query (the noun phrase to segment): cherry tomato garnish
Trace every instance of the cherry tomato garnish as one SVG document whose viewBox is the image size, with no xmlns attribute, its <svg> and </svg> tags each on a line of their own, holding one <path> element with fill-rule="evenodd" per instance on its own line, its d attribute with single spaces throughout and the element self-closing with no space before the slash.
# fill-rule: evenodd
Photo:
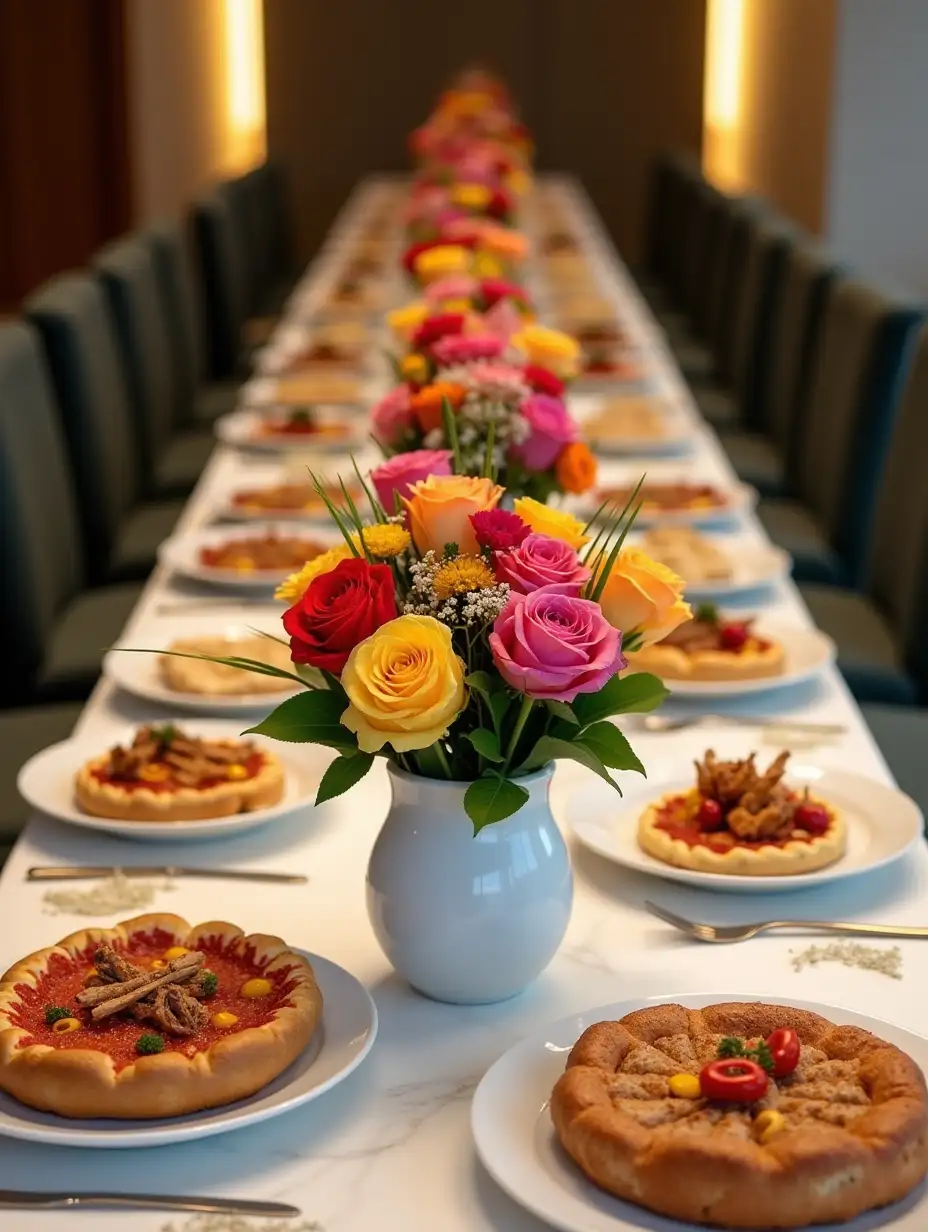
<svg viewBox="0 0 928 1232">
<path fill-rule="evenodd" d="M 698 814 L 698 821 L 701 830 L 708 832 L 716 831 L 722 828 L 724 824 L 724 814 L 719 802 L 711 798 L 704 798 L 701 803 Z"/>
<path fill-rule="evenodd" d="M 798 805 L 793 818 L 795 826 L 814 835 L 824 834 L 830 827 L 830 818 L 826 809 L 820 805 L 806 801 Z"/>
<path fill-rule="evenodd" d="M 745 624 L 733 623 L 722 626 L 719 632 L 721 646 L 726 650 L 736 652 L 742 650 L 748 639 L 748 630 Z"/>
<path fill-rule="evenodd" d="M 800 1057 L 800 1040 L 795 1030 L 788 1028 L 778 1028 L 767 1037 L 766 1043 L 774 1063 L 774 1076 L 779 1078 L 793 1073 L 797 1068 Z"/>
<path fill-rule="evenodd" d="M 741 1103 L 752 1103 L 762 1098 L 768 1088 L 768 1075 L 758 1063 L 748 1059 L 736 1057 L 715 1060 L 707 1064 L 699 1074 L 701 1091 L 706 1098 Z"/>
</svg>

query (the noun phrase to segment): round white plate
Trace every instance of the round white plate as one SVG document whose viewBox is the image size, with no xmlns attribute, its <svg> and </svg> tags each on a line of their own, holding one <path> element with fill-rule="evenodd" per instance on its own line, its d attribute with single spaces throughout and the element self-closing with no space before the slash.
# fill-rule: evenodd
<svg viewBox="0 0 928 1232">
<path fill-rule="evenodd" d="M 761 894 L 808 888 L 870 872 L 896 861 L 921 842 L 924 820 L 917 803 L 895 788 L 846 771 L 825 767 L 797 756 L 790 761 L 786 782 L 795 787 L 808 787 L 837 806 L 846 820 L 848 835 L 847 853 L 832 865 L 808 873 L 782 876 L 760 877 L 711 873 L 673 867 L 644 852 L 637 843 L 637 825 L 641 814 L 648 805 L 669 792 L 690 790 L 694 784 L 694 774 L 670 762 L 650 764 L 648 780 L 636 775 L 623 776 L 623 798 L 599 780 L 591 780 L 567 795 L 558 811 L 581 843 L 604 857 L 632 870 L 714 891 Z M 760 765 L 774 758 L 774 751 L 760 757 Z"/>
<path fill-rule="evenodd" d="M 649 512 L 643 509 L 638 515 L 635 522 L 636 529 L 654 526 L 710 526 L 731 522 L 753 507 L 757 500 L 757 491 L 749 485 L 737 484 L 729 488 L 720 483 L 717 490 L 727 497 L 726 503 L 718 507 L 672 512 Z M 591 507 L 589 500 L 585 500 L 584 507 L 588 516 L 596 510 L 601 498 L 595 498 L 597 503 Z M 672 475 L 654 475 L 655 482 L 674 482 L 676 477 Z M 619 483 L 608 483 L 604 479 L 603 486 L 619 487 Z M 682 481 L 689 482 L 689 478 L 683 477 Z M 598 446 L 597 452 L 603 452 Z"/>
<path fill-rule="evenodd" d="M 871 1031 L 907 1052 L 928 1073 L 928 1041 L 922 1036 L 851 1010 L 800 1000 L 730 993 L 666 996 L 622 1001 L 570 1015 L 530 1035 L 505 1053 L 485 1074 L 472 1099 L 471 1124 L 477 1152 L 485 1168 L 506 1193 L 547 1224 L 564 1232 L 706 1232 L 704 1227 L 662 1217 L 613 1197 L 591 1183 L 560 1147 L 550 1121 L 548 1102 L 553 1086 L 565 1068 L 568 1052 L 582 1032 L 596 1022 L 618 1019 L 643 1005 L 673 1002 L 693 1009 L 720 1002 L 758 1000 L 791 1005 L 823 1015 L 843 1025 L 854 1025 Z M 928 1223 L 928 1191 L 921 1185 L 904 1201 L 842 1225 L 843 1232 L 873 1232 L 880 1228 L 900 1232 L 923 1232 Z"/>
<path fill-rule="evenodd" d="M 278 692 L 215 696 L 198 693 L 182 693 L 167 687 L 161 672 L 158 653 L 129 653 L 118 646 L 106 654 L 103 663 L 103 673 L 106 678 L 135 696 L 176 710 L 195 711 L 205 714 L 250 715 L 256 711 L 265 713 L 299 690 L 299 685 L 289 686 L 285 680 L 279 681 L 283 687 Z M 252 625 L 242 622 L 218 623 L 215 617 L 201 617 L 176 624 L 168 635 L 163 632 L 155 636 L 141 634 L 127 639 L 120 644 L 134 649 L 164 650 L 172 641 L 205 636 L 239 639 L 254 635 L 255 630 L 270 633 L 278 637 L 284 636 L 280 621 L 256 620 Z"/>
<path fill-rule="evenodd" d="M 274 453 L 298 453 L 306 455 L 356 452 L 366 444 L 367 424 L 347 407 L 327 406 L 320 409 L 322 418 L 345 425 L 346 435 L 335 438 L 307 435 L 265 437 L 257 435 L 257 429 L 268 416 L 261 412 L 247 409 L 235 411 L 218 419 L 215 426 L 218 439 L 223 443 L 240 449 Z"/>
<path fill-rule="evenodd" d="M 201 564 L 200 553 L 203 548 L 214 547 L 239 539 L 248 540 L 272 534 L 287 538 L 299 537 L 317 541 L 329 547 L 343 540 L 334 524 L 300 528 L 291 521 L 251 521 L 244 525 L 230 526 L 216 526 L 171 537 L 164 541 L 157 550 L 159 562 L 182 575 L 203 583 L 227 589 L 273 592 L 283 580 L 298 569 L 240 571 L 232 569 L 212 568 Z"/>
<path fill-rule="evenodd" d="M 275 1117 L 320 1097 L 350 1075 L 364 1060 L 374 1044 L 378 1028 L 377 1008 L 363 985 L 349 972 L 327 959 L 307 952 L 324 999 L 322 1026 L 303 1054 L 270 1084 L 252 1096 L 234 1104 L 178 1117 L 147 1120 L 74 1120 L 35 1110 L 0 1092 L 0 1135 L 57 1146 L 127 1149 L 189 1141 L 231 1131 Z"/>
<path fill-rule="evenodd" d="M 759 637 L 768 637 L 781 643 L 785 647 L 786 657 L 783 672 L 776 676 L 747 680 L 721 681 L 702 681 L 666 680 L 666 686 L 675 697 L 713 699 L 736 698 L 785 688 L 802 683 L 818 675 L 835 660 L 836 650 L 834 642 L 821 631 L 813 629 L 781 628 L 758 621 L 755 627 Z"/>
<path fill-rule="evenodd" d="M 312 811 L 317 787 L 331 756 L 319 747 L 304 744 L 292 745 L 255 736 L 248 737 L 274 753 L 283 766 L 286 777 L 285 793 L 280 802 L 272 807 L 215 819 L 163 822 L 124 821 L 93 816 L 80 810 L 75 803 L 73 788 L 74 776 L 83 764 L 117 744 L 131 742 L 136 728 L 131 727 L 108 739 L 75 737 L 50 746 L 28 760 L 18 773 L 17 788 L 29 805 L 39 811 L 70 824 L 132 839 L 160 842 L 212 839 L 240 833 L 269 824 L 297 810 Z M 212 738 L 234 738 L 242 729 L 242 721 L 194 720 L 177 724 L 191 734 Z"/>
<path fill-rule="evenodd" d="M 264 510 L 251 511 L 231 499 L 239 492 L 252 491 L 293 484 L 305 485 L 310 482 L 306 466 L 291 458 L 288 465 L 273 465 L 250 468 L 228 492 L 224 492 L 220 502 L 211 512 L 213 518 L 219 521 L 243 522 L 253 525 L 270 520 L 276 523 L 288 523 L 293 534 L 293 522 L 319 523 L 329 527 L 333 526 L 331 516 L 324 504 L 320 502 L 312 508 L 274 511 Z M 364 492 L 359 489 L 349 460 L 340 461 L 337 467 L 331 465 L 332 459 L 326 459 L 326 464 L 315 470 L 317 475 L 323 482 L 337 485 L 341 476 L 363 516 L 370 510 Z M 358 463 L 363 475 L 366 469 L 359 456 Z M 335 502 L 340 506 L 345 503 L 340 494 Z"/>
<path fill-rule="evenodd" d="M 716 580 L 686 581 L 685 598 L 697 602 L 706 599 L 725 599 L 745 591 L 757 589 L 777 583 L 789 575 L 792 561 L 788 552 L 773 545 L 735 534 L 707 534 L 702 536 L 727 557 L 732 572 L 729 578 Z M 631 543 L 647 550 L 644 537 L 633 533 L 629 538 Z"/>
</svg>

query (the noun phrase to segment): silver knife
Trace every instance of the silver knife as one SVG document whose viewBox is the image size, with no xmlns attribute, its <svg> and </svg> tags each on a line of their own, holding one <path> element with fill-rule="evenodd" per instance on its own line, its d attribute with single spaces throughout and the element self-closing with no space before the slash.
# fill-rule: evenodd
<svg viewBox="0 0 928 1232">
<path fill-rule="evenodd" d="M 240 1214 L 267 1217 L 295 1217 L 301 1214 L 299 1208 L 280 1203 L 233 1199 L 218 1199 L 196 1196 L 184 1197 L 167 1195 L 102 1193 L 90 1192 L 69 1194 L 65 1193 L 0 1190 L 0 1209 L 65 1209 L 70 1208 L 149 1209 L 222 1214 Z"/>
<path fill-rule="evenodd" d="M 28 869 L 26 877 L 27 881 L 56 881 L 105 878 L 121 875 L 129 878 L 140 877 L 195 877 L 290 884 L 306 884 L 309 879 L 303 875 L 250 870 L 197 868 L 170 866 L 108 867 L 104 866 L 35 866 Z"/>
</svg>

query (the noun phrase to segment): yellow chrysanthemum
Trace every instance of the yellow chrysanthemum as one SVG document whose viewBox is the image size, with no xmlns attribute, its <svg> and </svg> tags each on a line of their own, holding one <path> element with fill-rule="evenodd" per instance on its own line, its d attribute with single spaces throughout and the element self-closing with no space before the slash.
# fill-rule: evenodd
<svg viewBox="0 0 928 1232">
<path fill-rule="evenodd" d="M 471 301 L 465 298 L 456 298 L 443 301 L 440 305 L 442 312 L 451 313 L 461 313 L 466 314 L 470 312 L 472 306 Z"/>
<path fill-rule="evenodd" d="M 300 571 L 289 576 L 280 584 L 275 592 L 275 598 L 292 605 L 301 599 L 309 585 L 315 578 L 335 568 L 337 564 L 353 555 L 347 544 L 340 544 L 319 555 L 306 563 Z"/>
<path fill-rule="evenodd" d="M 426 383 L 429 377 L 429 365 L 424 356 L 417 353 L 413 353 L 404 357 L 400 364 L 400 371 L 404 380 L 413 384 L 418 385 Z"/>
<path fill-rule="evenodd" d="M 456 595 L 462 595 L 495 586 L 496 578 L 493 571 L 485 561 L 475 556 L 459 556 L 441 565 L 433 577 L 433 586 L 438 599 L 446 600 Z"/>
<path fill-rule="evenodd" d="M 365 527 L 363 533 L 364 544 L 371 555 L 379 559 L 388 559 L 398 555 L 411 546 L 411 535 L 402 525 L 386 523 Z M 355 544 L 360 548 L 362 533 L 355 533 L 352 537 Z"/>
</svg>

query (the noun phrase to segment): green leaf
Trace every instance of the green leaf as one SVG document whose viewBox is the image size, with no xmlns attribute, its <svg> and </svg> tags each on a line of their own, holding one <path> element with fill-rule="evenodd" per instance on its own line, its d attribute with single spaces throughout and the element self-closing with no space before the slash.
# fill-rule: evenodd
<svg viewBox="0 0 928 1232">
<path fill-rule="evenodd" d="M 489 709 L 497 737 L 501 737 L 503 720 L 511 706 L 513 699 L 501 679 L 485 671 L 476 671 L 465 677 L 465 684 L 484 698 Z"/>
<path fill-rule="evenodd" d="M 496 733 L 485 728 L 479 728 L 464 735 L 464 738 L 468 740 L 482 757 L 495 763 L 501 763 L 504 759 L 500 750 L 499 739 Z"/>
<path fill-rule="evenodd" d="M 569 759 L 575 761 L 589 769 L 599 776 L 621 795 L 621 788 L 612 778 L 602 761 L 597 754 L 579 742 L 550 736 L 543 736 L 537 741 L 532 753 L 519 769 L 527 772 L 539 768 L 551 760 Z"/>
<path fill-rule="evenodd" d="M 579 721 L 570 705 L 564 702 L 551 699 L 547 699 L 544 704 L 551 714 L 573 726 L 577 726 Z"/>
<path fill-rule="evenodd" d="M 576 743 L 582 744 L 598 757 L 603 764 L 614 769 L 634 771 L 645 775 L 644 766 L 634 752 L 624 734 L 612 723 L 607 720 L 596 723 L 589 727 L 576 739 Z"/>
<path fill-rule="evenodd" d="M 357 751 L 352 754 L 339 756 L 328 767 L 322 777 L 316 795 L 315 802 L 316 806 L 342 794 L 351 788 L 367 774 L 374 762 L 374 755 Z"/>
<path fill-rule="evenodd" d="M 325 690 L 305 692 L 283 702 L 262 721 L 245 734 L 262 734 L 285 742 L 316 743 L 347 752 L 357 750 L 356 736 L 341 725 L 340 718 L 345 706 L 338 696 Z"/>
<path fill-rule="evenodd" d="M 599 692 L 578 695 L 572 705 L 575 714 L 583 728 L 601 720 L 622 713 L 645 713 L 657 708 L 670 692 L 658 678 L 648 673 L 634 673 L 626 676 L 614 676 Z"/>
<path fill-rule="evenodd" d="M 464 796 L 464 805 L 466 813 L 473 823 L 475 836 L 486 826 L 503 820 L 517 812 L 529 798 L 529 791 L 514 782 L 495 774 L 477 780 L 470 784 Z"/>
<path fill-rule="evenodd" d="M 489 424 L 486 438 L 484 460 L 482 473 L 484 477 L 488 478 L 495 482 L 496 478 L 496 467 L 494 461 L 495 429 L 495 423 L 491 420 Z"/>
<path fill-rule="evenodd" d="M 327 671 L 321 669 L 320 674 L 328 690 L 332 693 L 340 698 L 344 708 L 349 704 L 347 695 L 338 677 Z"/>
<path fill-rule="evenodd" d="M 495 677 L 486 671 L 474 671 L 465 677 L 465 684 L 470 688 L 488 699 L 495 693 L 500 691 L 505 687 L 499 677 Z"/>
</svg>

